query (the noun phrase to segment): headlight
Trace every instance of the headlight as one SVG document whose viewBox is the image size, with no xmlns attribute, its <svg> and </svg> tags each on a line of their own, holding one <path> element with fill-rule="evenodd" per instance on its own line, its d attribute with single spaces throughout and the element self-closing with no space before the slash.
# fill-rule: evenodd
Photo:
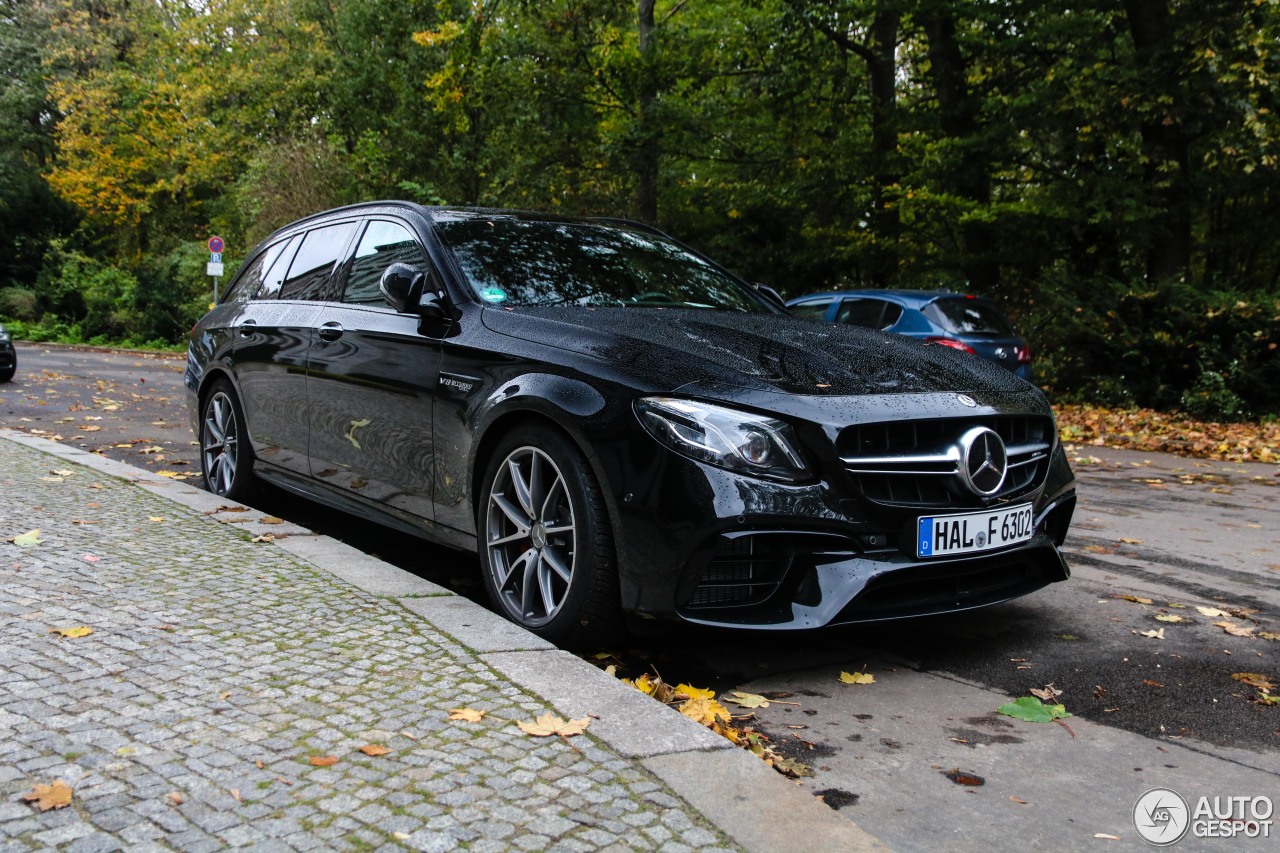
<svg viewBox="0 0 1280 853">
<path fill-rule="evenodd" d="M 6 343 L 10 341 L 11 335 L 2 327 L 0 327 L 0 343 Z"/>
<path fill-rule="evenodd" d="M 799 481 L 809 477 L 809 469 L 797 449 L 792 426 L 776 419 L 701 402 L 660 397 L 638 399 L 636 409 L 640 422 L 651 435 L 669 449 L 699 461 L 735 471 L 776 479 Z"/>
</svg>

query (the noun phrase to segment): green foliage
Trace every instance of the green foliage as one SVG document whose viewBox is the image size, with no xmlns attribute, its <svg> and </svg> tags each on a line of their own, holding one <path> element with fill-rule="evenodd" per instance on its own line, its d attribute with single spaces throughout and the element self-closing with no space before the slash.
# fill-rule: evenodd
<svg viewBox="0 0 1280 853">
<path fill-rule="evenodd" d="M 1280 4 L 1215 0 L 1089 0 L 1065 5 L 1049 0 L 698 0 L 655 0 L 650 22 L 635 0 L 208 0 L 1 0 L 0 13 L 0 312 L 57 335 L 177 340 L 207 301 L 201 245 L 212 232 L 226 237 L 233 261 L 269 232 L 304 213 L 362 199 L 397 196 L 425 203 L 492 205 L 644 218 L 789 296 L 842 286 L 950 287 L 999 298 L 1033 342 L 1040 381 L 1062 399 L 1186 409 L 1219 418 L 1280 413 L 1276 355 L 1280 246 L 1272 234 L 1280 179 Z"/>
</svg>

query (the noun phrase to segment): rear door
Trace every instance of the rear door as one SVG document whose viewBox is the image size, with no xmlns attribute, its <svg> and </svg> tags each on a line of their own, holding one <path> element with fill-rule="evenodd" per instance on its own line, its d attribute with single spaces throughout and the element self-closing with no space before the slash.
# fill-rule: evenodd
<svg viewBox="0 0 1280 853">
<path fill-rule="evenodd" d="M 397 312 L 386 303 L 379 289 L 380 278 L 390 263 L 408 263 L 428 276 L 438 291 L 438 279 L 409 222 L 388 216 L 373 216 L 366 222 L 340 279 L 341 291 L 321 307 L 317 322 L 317 336 L 308 358 L 311 476 L 352 498 L 377 504 L 381 509 L 414 521 L 433 518 L 432 491 L 435 451 L 432 431 L 433 393 L 440 361 L 440 340 L 422 334 L 418 315 Z"/>
<path fill-rule="evenodd" d="M 236 326 L 235 360 L 239 387 L 253 450 L 260 461 L 294 473 L 307 474 L 308 429 L 306 375 L 307 354 L 314 340 L 316 319 L 326 290 L 333 288 L 333 276 L 338 260 L 344 256 L 357 227 L 354 220 L 319 226 L 292 237 L 268 271 L 253 299 L 247 302 Z"/>
</svg>

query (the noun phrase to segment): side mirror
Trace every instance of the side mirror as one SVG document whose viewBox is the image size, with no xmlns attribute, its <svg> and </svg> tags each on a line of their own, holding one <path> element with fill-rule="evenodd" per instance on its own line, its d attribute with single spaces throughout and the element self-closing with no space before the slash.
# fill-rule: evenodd
<svg viewBox="0 0 1280 853">
<path fill-rule="evenodd" d="M 405 263 L 397 262 L 389 265 L 380 278 L 379 288 L 387 303 L 398 312 L 405 313 L 417 308 L 426 280 L 424 273 Z"/>
<path fill-rule="evenodd" d="M 787 313 L 789 312 L 784 299 L 774 288 L 762 283 L 756 283 L 755 288 L 770 302 Z"/>
</svg>

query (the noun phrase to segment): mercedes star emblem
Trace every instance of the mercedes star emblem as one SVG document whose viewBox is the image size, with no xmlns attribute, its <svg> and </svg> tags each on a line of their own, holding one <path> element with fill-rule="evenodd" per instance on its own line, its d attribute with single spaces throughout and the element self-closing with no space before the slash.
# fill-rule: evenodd
<svg viewBox="0 0 1280 853">
<path fill-rule="evenodd" d="M 1007 452 L 1003 441 L 997 433 L 986 427 L 978 426 L 970 429 L 959 440 L 960 463 L 959 472 L 964 483 L 974 493 L 982 497 L 990 497 L 996 494 L 1004 483 L 1007 467 Z"/>
</svg>

